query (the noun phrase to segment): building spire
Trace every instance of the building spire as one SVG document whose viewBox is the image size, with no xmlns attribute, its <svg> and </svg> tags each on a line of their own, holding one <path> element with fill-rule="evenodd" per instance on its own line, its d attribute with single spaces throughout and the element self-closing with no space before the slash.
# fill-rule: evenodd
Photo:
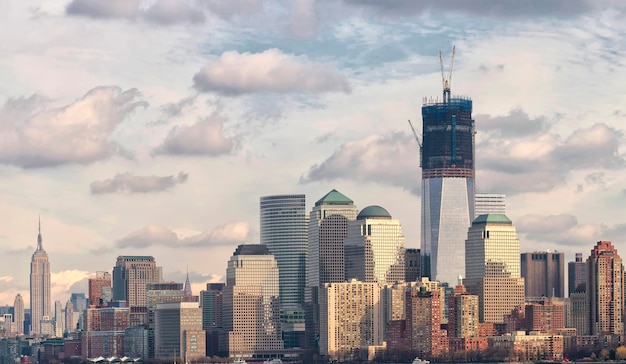
<svg viewBox="0 0 626 364">
<path fill-rule="evenodd" d="M 43 250 L 42 243 L 41 226 L 41 221 L 40 216 L 39 214 L 38 232 L 38 240 L 37 251 L 41 251 Z"/>
<path fill-rule="evenodd" d="M 188 267 L 187 265 L 187 269 L 186 280 L 184 286 L 184 292 L 185 296 L 192 296 L 192 292 L 189 277 L 188 271 Z"/>
</svg>

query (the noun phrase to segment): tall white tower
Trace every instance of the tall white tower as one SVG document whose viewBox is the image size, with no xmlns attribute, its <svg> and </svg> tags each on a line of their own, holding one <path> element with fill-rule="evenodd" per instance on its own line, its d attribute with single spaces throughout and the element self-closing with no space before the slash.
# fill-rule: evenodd
<svg viewBox="0 0 626 364">
<path fill-rule="evenodd" d="M 37 250 L 32 254 L 30 277 L 30 297 L 31 319 L 31 334 L 41 334 L 41 329 L 40 325 L 45 316 L 48 320 L 52 317 L 51 312 L 50 269 L 50 264 L 48 259 L 48 255 L 43 248 L 42 244 L 41 225 L 39 221 L 39 228 Z"/>
</svg>

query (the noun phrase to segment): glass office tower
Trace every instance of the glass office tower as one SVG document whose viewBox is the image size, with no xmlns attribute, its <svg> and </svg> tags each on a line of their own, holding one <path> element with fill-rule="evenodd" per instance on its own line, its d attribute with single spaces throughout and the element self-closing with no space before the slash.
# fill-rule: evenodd
<svg viewBox="0 0 626 364">
<path fill-rule="evenodd" d="M 431 279 L 454 284 L 459 276 L 465 275 L 465 238 L 474 216 L 474 197 L 475 193 L 474 180 L 475 173 L 474 154 L 474 121 L 472 117 L 472 101 L 466 98 L 450 97 L 450 88 L 444 90 L 443 103 L 436 100 L 425 100 L 422 108 L 423 126 L 423 144 L 421 150 L 422 182 L 422 197 L 421 252 L 424 258 L 422 263 L 423 273 Z"/>
</svg>

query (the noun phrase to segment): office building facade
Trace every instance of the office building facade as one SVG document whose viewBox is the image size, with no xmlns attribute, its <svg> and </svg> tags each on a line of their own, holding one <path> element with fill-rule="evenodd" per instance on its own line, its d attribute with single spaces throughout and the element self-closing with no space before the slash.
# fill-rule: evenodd
<svg viewBox="0 0 626 364">
<path fill-rule="evenodd" d="M 13 319 L 16 325 L 16 334 L 24 334 L 24 324 L 25 318 L 24 303 L 23 299 L 20 293 L 17 294 L 14 300 L 14 312 Z"/>
<path fill-rule="evenodd" d="M 146 307 L 147 284 L 152 283 L 162 283 L 162 268 L 157 266 L 154 258 L 150 256 L 119 256 L 113 269 L 113 300 L 127 302 L 128 307 Z"/>
<path fill-rule="evenodd" d="M 202 312 L 198 302 L 179 302 L 175 303 L 158 303 L 155 312 L 155 350 L 157 358 L 181 358 L 185 362 L 199 359 L 206 356 L 205 349 L 205 345 L 206 337 L 205 332 L 202 328 Z"/>
<path fill-rule="evenodd" d="M 565 297 L 564 292 L 565 283 L 564 268 L 564 253 L 552 252 L 544 252 L 522 253 L 520 257 L 521 271 L 521 275 L 525 280 L 525 293 L 526 297 L 532 297 L 536 298 L 541 297 Z"/>
<path fill-rule="evenodd" d="M 111 287 L 111 276 L 108 272 L 102 271 L 98 271 L 95 278 L 88 278 L 88 292 L 89 304 L 100 307 L 105 306 L 108 302 L 107 298 L 110 299 Z"/>
<path fill-rule="evenodd" d="M 421 214 L 422 218 L 421 229 L 421 251 L 423 258 L 423 271 L 432 279 L 452 284 L 456 282 L 458 276 L 465 273 L 464 241 L 469 227 L 474 217 L 475 191 L 474 137 L 475 129 L 472 117 L 472 100 L 458 97 L 450 98 L 450 88 L 444 88 L 443 102 L 425 100 L 422 108 L 423 130 L 423 144 L 421 148 L 422 185 Z"/>
<path fill-rule="evenodd" d="M 265 245 L 249 244 L 239 245 L 228 262 L 225 287 L 223 297 L 223 322 L 226 333 L 226 344 L 230 357 L 250 357 L 266 355 L 283 350 L 284 346 L 281 336 L 279 292 L 279 273 L 278 266 L 274 257 Z"/>
<path fill-rule="evenodd" d="M 479 216 L 485 214 L 506 214 L 506 195 L 501 194 L 475 193 L 475 212 L 474 216 Z"/>
<path fill-rule="evenodd" d="M 344 265 L 346 273 L 345 280 L 357 279 L 362 282 L 377 282 L 383 284 L 405 281 L 405 239 L 399 221 L 393 219 L 387 210 L 379 206 L 369 206 L 360 211 L 355 220 L 349 222 L 347 237 L 345 243 L 345 261 Z"/>
<path fill-rule="evenodd" d="M 582 253 L 575 253 L 575 261 L 568 263 L 568 294 L 571 295 L 581 284 L 585 284 L 587 279 L 586 268 L 586 263 L 587 262 L 583 261 Z"/>
</svg>

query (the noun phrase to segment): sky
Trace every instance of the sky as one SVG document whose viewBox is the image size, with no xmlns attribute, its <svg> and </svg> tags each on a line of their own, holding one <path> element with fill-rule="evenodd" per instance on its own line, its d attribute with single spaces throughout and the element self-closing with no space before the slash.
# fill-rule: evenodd
<svg viewBox="0 0 626 364">
<path fill-rule="evenodd" d="M 360 208 L 380 204 L 402 223 L 407 248 L 419 248 L 421 175 L 418 148 L 406 120 L 421 128 L 422 98 L 442 95 L 440 49 L 448 73 L 451 48 L 456 46 L 451 93 L 472 98 L 476 125 L 476 191 L 507 194 L 507 213 L 519 232 L 521 252 L 550 249 L 563 252 L 569 262 L 577 251 L 587 256 L 597 240 L 610 240 L 626 257 L 626 162 L 624 136 L 626 106 L 626 6 L 615 0 L 450 0 L 446 1 L 380 0 L 46 0 L 0 1 L 0 305 L 11 305 L 18 292 L 28 304 L 30 258 L 36 246 L 38 217 L 51 266 L 53 300 L 67 301 L 71 292 L 86 292 L 86 279 L 99 271 L 111 271 L 118 255 L 152 255 L 168 281 L 183 282 L 188 270 L 195 294 L 209 282 L 223 281 L 227 262 L 238 244 L 259 242 L 259 197 L 268 195 L 306 193 L 308 211 L 326 192 L 337 188 Z"/>
</svg>

